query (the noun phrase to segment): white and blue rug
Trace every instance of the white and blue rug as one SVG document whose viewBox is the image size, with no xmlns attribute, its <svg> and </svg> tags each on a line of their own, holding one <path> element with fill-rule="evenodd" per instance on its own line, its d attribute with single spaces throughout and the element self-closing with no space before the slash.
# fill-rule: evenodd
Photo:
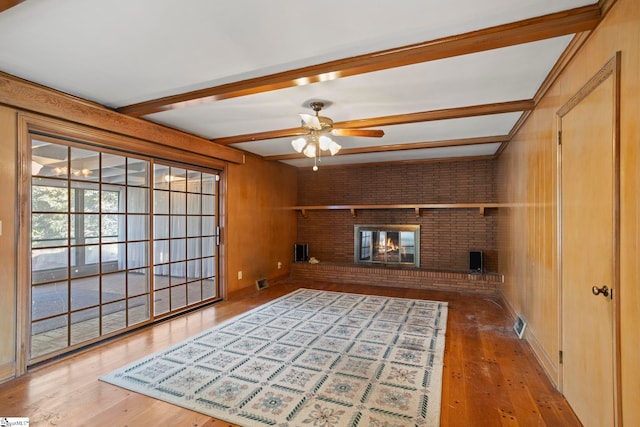
<svg viewBox="0 0 640 427">
<path fill-rule="evenodd" d="M 305 426 L 331 427 L 360 426 L 439 426 L 443 356 L 448 303 L 441 302 L 300 289 L 234 318 L 185 341 L 103 376 L 104 381 L 226 421 L 245 426 L 271 426 L 282 427 Z"/>
</svg>

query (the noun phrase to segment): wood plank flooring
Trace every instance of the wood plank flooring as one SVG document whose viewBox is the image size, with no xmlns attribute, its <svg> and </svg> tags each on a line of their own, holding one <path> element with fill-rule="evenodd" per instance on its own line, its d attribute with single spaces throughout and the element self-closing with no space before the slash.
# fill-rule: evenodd
<svg viewBox="0 0 640 427">
<path fill-rule="evenodd" d="M 231 424 L 99 381 L 98 377 L 123 365 L 185 339 L 234 316 L 301 287 L 378 295 L 449 301 L 449 310 L 445 349 L 441 421 L 441 426 L 577 426 L 581 425 L 562 396 L 553 388 L 526 343 L 517 339 L 512 330 L 512 322 L 500 298 L 491 296 L 372 286 L 287 281 L 272 285 L 265 290 L 247 292 L 244 296 L 217 304 L 143 329 L 68 357 L 31 370 L 27 375 L 0 385 L 0 416 L 30 417 L 31 426 L 106 426 L 158 426 L 225 427 Z"/>
</svg>

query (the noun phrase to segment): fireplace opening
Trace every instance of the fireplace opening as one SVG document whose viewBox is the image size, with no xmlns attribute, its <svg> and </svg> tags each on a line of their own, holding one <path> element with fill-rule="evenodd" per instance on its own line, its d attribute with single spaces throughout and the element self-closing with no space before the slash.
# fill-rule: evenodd
<svg viewBox="0 0 640 427">
<path fill-rule="evenodd" d="M 419 247 L 420 225 L 356 225 L 354 228 L 354 257 L 355 263 L 405 265 L 419 267 Z"/>
</svg>

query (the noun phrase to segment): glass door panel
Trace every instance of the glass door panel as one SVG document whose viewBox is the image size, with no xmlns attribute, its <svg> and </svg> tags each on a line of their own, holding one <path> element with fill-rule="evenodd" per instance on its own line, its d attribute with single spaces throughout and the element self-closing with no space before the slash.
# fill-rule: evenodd
<svg viewBox="0 0 640 427">
<path fill-rule="evenodd" d="M 171 314 L 180 310 L 218 297 L 217 273 L 218 251 L 218 176 L 214 174 L 156 163 L 154 167 L 154 299 L 154 316 Z"/>
<path fill-rule="evenodd" d="M 219 298 L 218 270 L 219 216 L 219 174 L 157 163 L 149 159 L 131 157 L 49 137 L 31 136 L 31 281 L 30 286 L 31 304 L 29 365 L 38 362 L 142 324 Z"/>
<path fill-rule="evenodd" d="M 62 141 L 56 142 L 50 138 L 42 139 L 34 135 L 32 139 L 31 218 L 31 335 L 29 361 L 33 363 L 150 320 L 149 281 L 149 225 L 150 221 L 148 171 L 149 161 L 78 147 Z"/>
<path fill-rule="evenodd" d="M 419 267 L 419 241 L 420 229 L 419 225 L 356 225 L 354 228 L 354 259 L 356 263 L 374 263 L 394 265 L 403 265 Z"/>
</svg>

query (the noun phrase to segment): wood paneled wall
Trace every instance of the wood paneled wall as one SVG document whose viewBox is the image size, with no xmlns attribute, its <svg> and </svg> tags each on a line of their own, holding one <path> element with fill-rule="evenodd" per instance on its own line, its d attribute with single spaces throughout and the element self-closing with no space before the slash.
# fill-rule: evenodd
<svg viewBox="0 0 640 427">
<path fill-rule="evenodd" d="M 225 248 L 228 252 L 227 267 L 228 276 L 225 281 L 230 293 L 249 287 L 254 287 L 256 279 L 265 278 L 271 279 L 289 276 L 296 234 L 296 212 L 283 208 L 295 205 L 297 188 L 296 169 L 278 162 L 269 162 L 247 154 L 245 165 L 229 165 L 228 170 L 226 197 L 228 203 L 226 220 L 227 230 L 224 236 Z M 242 271 L 242 279 L 238 278 L 238 271 Z M 282 263 L 278 269 L 278 262 Z"/>
<path fill-rule="evenodd" d="M 15 279 L 16 275 L 15 231 L 16 205 L 15 207 L 17 185 L 16 178 L 16 165 L 17 153 L 16 149 L 17 125 L 17 111 L 0 106 L 0 182 L 2 182 L 2 195 L 0 199 L 0 221 L 2 221 L 2 233 L 0 237 L 0 381 L 11 377 L 15 374 L 16 287 Z"/>
<path fill-rule="evenodd" d="M 618 0 L 598 27 L 541 100 L 534 111 L 498 160 L 499 202 L 523 203 L 523 207 L 500 209 L 498 232 L 498 248 L 501 271 L 505 274 L 504 295 L 515 312 L 523 313 L 528 321 L 527 338 L 552 379 L 558 381 L 559 320 L 557 208 L 557 136 L 556 111 L 618 51 L 622 54 L 620 151 L 621 201 L 620 274 L 621 332 L 622 408 L 624 425 L 640 425 L 640 409 L 637 404 L 637 397 L 640 393 L 640 335 L 637 328 L 640 323 L 640 205 L 638 195 L 640 191 L 640 134 L 638 125 L 640 115 L 640 4 L 637 0 Z"/>
<path fill-rule="evenodd" d="M 512 203 L 516 207 L 499 208 L 498 225 L 498 249 L 501 272 L 505 277 L 503 292 L 515 312 L 524 315 L 528 323 L 528 337 L 539 358 L 553 379 L 557 381 L 557 357 L 559 349 L 558 322 L 557 237 L 556 144 L 553 128 L 555 120 L 553 107 L 545 107 L 546 99 L 539 106 L 499 158 L 498 181 L 500 202 Z"/>
</svg>

